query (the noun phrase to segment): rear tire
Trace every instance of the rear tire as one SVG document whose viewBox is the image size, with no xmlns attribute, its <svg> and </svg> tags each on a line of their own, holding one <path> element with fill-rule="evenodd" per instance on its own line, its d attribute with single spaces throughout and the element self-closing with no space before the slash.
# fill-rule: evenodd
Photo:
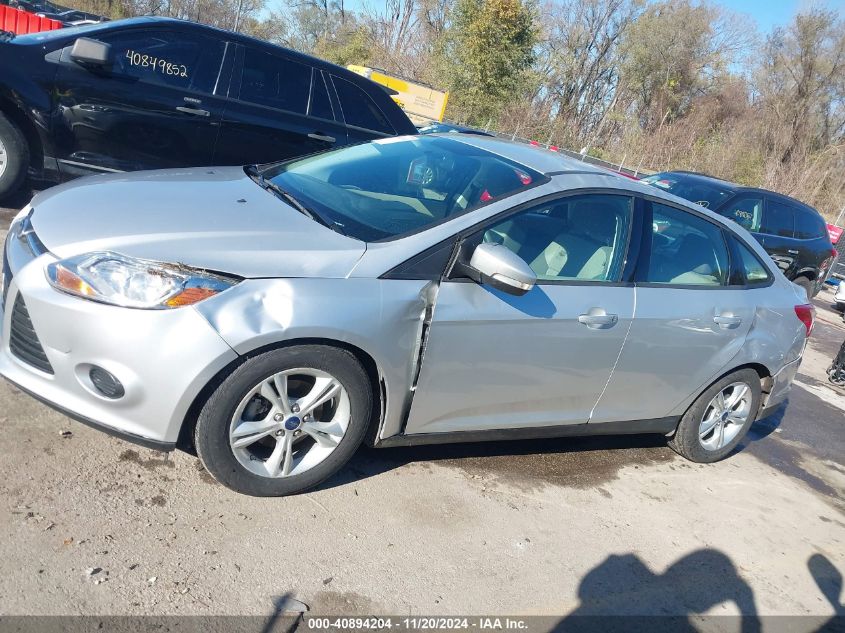
<svg viewBox="0 0 845 633">
<path fill-rule="evenodd" d="M 760 378 L 755 370 L 743 369 L 731 373 L 718 380 L 700 395 L 683 416 L 674 436 L 669 440 L 669 446 L 678 453 L 691 461 L 699 463 L 710 463 L 718 461 L 730 454 L 743 438 L 756 418 L 759 409 L 761 394 Z"/>
<path fill-rule="evenodd" d="M 0 201 L 6 198 L 18 191 L 23 184 L 26 177 L 30 159 L 28 146 L 24 135 L 10 120 L 0 113 Z"/>
<path fill-rule="evenodd" d="M 815 288 L 815 284 L 808 278 L 804 276 L 798 276 L 792 282 L 804 288 L 807 294 L 808 300 L 812 299 L 816 295 Z"/>
<path fill-rule="evenodd" d="M 252 496 L 283 496 L 301 493 L 318 485 L 343 467 L 359 447 L 370 424 L 372 405 L 372 389 L 366 372 L 354 355 L 347 351 L 329 346 L 305 345 L 273 350 L 250 359 L 228 376 L 212 394 L 200 412 L 195 431 L 195 444 L 198 455 L 208 472 L 218 481 L 230 489 Z M 325 403 L 310 407 L 309 402 Z"/>
</svg>

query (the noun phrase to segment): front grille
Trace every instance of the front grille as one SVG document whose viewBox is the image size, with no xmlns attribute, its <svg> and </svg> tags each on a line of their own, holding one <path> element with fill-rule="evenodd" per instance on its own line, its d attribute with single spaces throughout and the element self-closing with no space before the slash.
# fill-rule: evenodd
<svg viewBox="0 0 845 633">
<path fill-rule="evenodd" d="M 11 352 L 18 358 L 28 364 L 46 373 L 53 374 L 54 371 L 45 353 L 35 332 L 22 296 L 18 293 L 12 310 L 9 343 Z"/>
</svg>

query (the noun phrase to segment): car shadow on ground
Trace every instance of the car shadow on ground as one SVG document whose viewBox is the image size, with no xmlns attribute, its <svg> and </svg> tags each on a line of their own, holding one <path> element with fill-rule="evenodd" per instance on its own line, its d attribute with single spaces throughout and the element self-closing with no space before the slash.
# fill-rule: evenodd
<svg viewBox="0 0 845 633">
<path fill-rule="evenodd" d="M 573 437 L 547 439 L 447 444 L 375 449 L 363 446 L 346 467 L 321 485 L 321 489 L 343 486 L 391 471 L 413 463 L 437 463 L 491 476 L 527 480 L 536 479 L 538 483 L 555 483 L 575 487 L 594 487 L 613 477 L 620 467 L 631 465 L 636 466 L 673 461 L 676 457 L 661 434 L 640 435 Z"/>
</svg>

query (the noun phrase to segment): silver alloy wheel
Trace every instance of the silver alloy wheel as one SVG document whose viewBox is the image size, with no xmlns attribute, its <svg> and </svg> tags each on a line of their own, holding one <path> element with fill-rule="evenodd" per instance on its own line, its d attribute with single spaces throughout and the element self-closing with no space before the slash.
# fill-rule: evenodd
<svg viewBox="0 0 845 633">
<path fill-rule="evenodd" d="M 8 161 L 8 155 L 5 146 L 1 138 L 0 140 L 0 177 L 2 177 L 6 170 Z"/>
<path fill-rule="evenodd" d="M 706 408 L 699 427 L 699 441 L 706 450 L 714 451 L 723 448 L 736 438 L 751 413 L 751 407 L 753 400 L 751 388 L 745 382 L 735 382 L 723 388 L 711 401 Z"/>
<path fill-rule="evenodd" d="M 351 417 L 350 399 L 346 390 L 336 378 L 320 370 L 309 368 L 299 368 L 277 373 L 263 380 L 244 397 L 236 409 L 231 421 L 229 435 L 231 450 L 239 463 L 256 475 L 273 478 L 293 476 L 303 473 L 325 460 L 336 448 L 346 433 Z"/>
</svg>

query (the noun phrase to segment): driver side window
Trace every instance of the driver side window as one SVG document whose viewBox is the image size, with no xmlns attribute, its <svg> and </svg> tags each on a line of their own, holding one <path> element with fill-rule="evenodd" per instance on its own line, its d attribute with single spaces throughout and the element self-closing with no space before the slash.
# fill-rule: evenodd
<svg viewBox="0 0 845 633">
<path fill-rule="evenodd" d="M 140 83 L 171 87 L 209 94 L 213 93 L 223 58 L 224 42 L 201 35 L 171 31 L 145 30 L 128 30 L 100 35 L 96 39 L 111 45 L 112 72 L 116 75 L 134 78 Z"/>
<path fill-rule="evenodd" d="M 556 199 L 543 205 L 519 212 L 485 230 L 482 237 L 483 242 L 502 244 L 522 258 L 537 275 L 538 282 L 574 280 L 585 281 L 612 282 L 620 280 L 628 241 L 633 201 L 629 196 L 595 194 Z"/>
</svg>

